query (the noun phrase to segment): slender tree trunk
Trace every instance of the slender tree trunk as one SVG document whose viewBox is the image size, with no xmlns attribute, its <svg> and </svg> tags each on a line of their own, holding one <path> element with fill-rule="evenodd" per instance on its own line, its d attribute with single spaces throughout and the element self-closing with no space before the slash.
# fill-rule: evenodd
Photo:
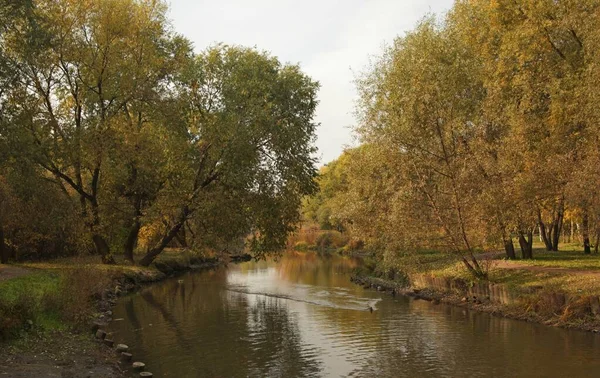
<svg viewBox="0 0 600 378">
<path fill-rule="evenodd" d="M 100 254 L 103 264 L 114 264 L 116 263 L 113 257 L 110 253 L 110 248 L 107 242 L 102 236 L 98 234 L 94 234 L 92 237 L 95 246 L 96 252 Z"/>
<path fill-rule="evenodd" d="M 104 264 L 115 264 L 116 262 L 113 257 L 111 253 L 109 245 L 103 236 L 98 233 L 93 233 L 92 238 L 95 248 L 96 253 L 101 256 L 101 259 Z"/>
<path fill-rule="evenodd" d="M 528 257 L 527 248 L 527 244 L 522 231 L 519 231 L 518 234 L 518 239 L 521 251 L 522 257 L 522 259 L 527 259 Z"/>
<path fill-rule="evenodd" d="M 558 251 L 559 242 L 563 224 L 564 216 L 564 201 L 565 200 L 561 199 L 558 206 L 558 210 L 555 218 L 554 219 L 553 226 L 552 251 Z"/>
<path fill-rule="evenodd" d="M 139 233 L 141 226 L 141 221 L 140 219 L 142 215 L 141 209 L 142 205 L 142 200 L 140 196 L 136 195 L 133 199 L 133 204 L 135 211 L 135 215 L 130 229 L 126 240 L 124 246 L 124 257 L 128 262 L 134 263 L 134 250 L 137 244 Z"/>
<path fill-rule="evenodd" d="M 95 247 L 96 253 L 100 255 L 101 259 L 104 264 L 116 264 L 114 258 L 111 253 L 109 245 L 105 239 L 97 230 L 100 224 L 98 204 L 96 197 L 95 196 L 91 198 L 92 221 L 90 226 L 92 233 L 92 239 Z"/>
<path fill-rule="evenodd" d="M 182 248 L 187 248 L 188 246 L 187 240 L 186 231 L 185 227 L 182 227 L 176 236 L 176 239 L 179 244 Z"/>
<path fill-rule="evenodd" d="M 527 240 L 528 250 L 528 254 L 530 259 L 533 259 L 533 230 L 530 229 L 527 234 Z"/>
<path fill-rule="evenodd" d="M 130 229 L 124 246 L 124 257 L 127 261 L 134 262 L 134 250 L 137 243 L 140 227 L 141 229 L 141 223 L 139 219 L 136 219 Z"/>
<path fill-rule="evenodd" d="M 570 232 L 569 243 L 572 243 L 574 239 L 574 222 L 572 218 L 571 217 L 570 224 Z"/>
<path fill-rule="evenodd" d="M 582 222 L 582 233 L 584 248 L 584 252 L 585 254 L 589 254 L 591 253 L 591 249 L 589 233 L 589 215 L 587 209 L 584 209 L 583 213 Z"/>
<path fill-rule="evenodd" d="M 516 258 L 516 256 L 513 241 L 510 232 L 507 232 L 507 227 L 500 220 L 499 224 L 499 228 L 502 234 L 503 243 L 507 259 L 512 260 Z"/>
<path fill-rule="evenodd" d="M 3 226 L 0 220 L 0 263 L 4 264 L 8 263 L 9 255 L 8 257 L 9 252 L 5 242 L 5 239 L 3 227 Z"/>
<path fill-rule="evenodd" d="M 541 211 L 538 207 L 538 221 L 540 232 L 540 236 L 545 246 L 548 251 L 552 251 L 551 234 L 550 236 L 551 230 L 547 233 L 546 228 L 546 226 L 543 221 L 541 215 Z"/>
<path fill-rule="evenodd" d="M 596 232 L 595 239 L 594 252 L 596 255 L 599 251 L 600 235 L 600 229 L 597 229 Z"/>
<path fill-rule="evenodd" d="M 479 266 L 477 264 L 477 268 L 473 265 L 463 256 L 462 259 L 463 263 L 467 269 L 474 277 L 481 278 L 485 278 L 485 274 L 484 273 Z"/>
<path fill-rule="evenodd" d="M 507 258 L 507 259 L 512 260 L 514 260 L 516 257 L 514 245 L 511 237 L 508 239 L 504 240 L 504 246 Z"/>
<path fill-rule="evenodd" d="M 171 229 L 162 239 L 159 245 L 147 252 L 145 256 L 140 260 L 139 264 L 142 266 L 149 266 L 154 260 L 168 245 L 175 237 L 183 225 L 183 222 L 177 222 Z"/>
</svg>

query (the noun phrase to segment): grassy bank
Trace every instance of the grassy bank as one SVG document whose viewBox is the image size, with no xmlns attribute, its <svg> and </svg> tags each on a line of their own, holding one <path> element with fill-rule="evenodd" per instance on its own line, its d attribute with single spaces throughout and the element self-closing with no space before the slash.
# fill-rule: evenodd
<svg viewBox="0 0 600 378">
<path fill-rule="evenodd" d="M 394 261 L 393 268 L 382 269 L 380 265 L 365 275 L 379 279 L 378 281 L 366 280 L 364 271 L 360 283 L 376 287 L 382 285 L 389 288 L 403 287 L 406 293 L 426 299 L 437 300 L 457 305 L 466 306 L 508 317 L 542 323 L 550 325 L 596 331 L 600 331 L 600 255 L 594 254 L 584 255 L 582 246 L 575 244 L 561 245 L 561 252 L 548 252 L 540 245 L 534 245 L 534 260 L 505 260 L 503 253 L 492 253 L 481 255 L 480 259 L 488 271 L 488 280 L 478 280 L 473 278 L 455 257 L 434 251 L 399 258 Z M 396 274 L 400 271 L 406 272 L 408 279 L 402 274 Z"/>
<path fill-rule="evenodd" d="M 59 329 L 63 327 L 60 304 L 59 302 L 64 285 L 62 276 L 54 272 L 39 270 L 17 278 L 0 281 L 0 341 L 9 339 L 23 334 L 23 331 L 36 327 L 41 330 Z"/>
<path fill-rule="evenodd" d="M 90 330 L 92 324 L 99 321 L 104 322 L 110 320 L 110 307 L 116 296 L 138 288 L 145 284 L 186 271 L 211 267 L 221 264 L 222 260 L 185 250 L 168 250 L 147 268 L 130 265 L 118 258 L 118 265 L 103 265 L 95 256 L 60 259 L 43 262 L 34 262 L 15 265 L 0 265 L 0 374 L 17 377 L 46 376 L 48 370 L 60 371 L 64 376 L 121 377 L 122 371 L 114 351 L 93 339 Z"/>
<path fill-rule="evenodd" d="M 122 282 L 137 285 L 158 280 L 166 276 L 196 268 L 219 263 L 218 259 L 188 251 L 170 250 L 163 254 L 148 268 L 131 265 L 119 259 L 117 265 L 102 265 L 96 256 L 59 259 L 50 261 L 26 263 L 8 266 L 12 272 L 21 272 L 16 278 L 3 279 L 0 273 L 0 340 L 5 342 L 17 338 L 21 338 L 32 332 L 42 333 L 77 328 L 83 326 L 98 315 L 97 303 L 109 291 L 114 291 L 115 283 Z"/>
<path fill-rule="evenodd" d="M 75 265 L 64 261 L 54 264 L 45 262 L 44 267 L 9 266 L 11 270 L 22 269 L 22 276 L 0 280 L 0 374 L 15 377 L 47 376 L 56 372 L 66 376 L 119 377 L 121 372 L 114 360 L 114 354 L 98 346 L 84 330 L 88 329 L 85 325 L 97 312 L 95 301 L 101 296 L 103 291 L 110 286 L 113 275 L 94 265 Z"/>
</svg>

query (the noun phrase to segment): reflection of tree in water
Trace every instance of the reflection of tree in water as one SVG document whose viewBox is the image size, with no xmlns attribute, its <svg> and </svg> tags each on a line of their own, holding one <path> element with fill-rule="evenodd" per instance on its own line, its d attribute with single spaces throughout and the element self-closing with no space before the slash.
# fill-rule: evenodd
<svg viewBox="0 0 600 378">
<path fill-rule="evenodd" d="M 468 312 L 463 309 L 384 295 L 374 313 L 321 306 L 308 305 L 270 296 L 246 294 L 228 290 L 228 284 L 237 285 L 250 282 L 267 292 L 282 283 L 285 289 L 296 290 L 296 283 L 318 286 L 318 293 L 337 295 L 331 286 L 346 287 L 345 294 L 379 298 L 383 295 L 349 284 L 346 275 L 337 273 L 347 271 L 355 262 L 338 258 L 322 259 L 312 253 L 299 256 L 283 256 L 277 267 L 263 262 L 245 264 L 228 272 L 224 269 L 186 276 L 182 284 L 175 280 L 165 282 L 120 301 L 114 315 L 128 320 L 111 324 L 118 340 L 131 344 L 134 355 L 145 362 L 156 376 L 177 377 L 295 377 L 342 373 L 352 376 L 395 377 L 432 376 L 554 376 L 556 372 L 570 372 L 572 376 L 588 376 L 600 368 L 600 362 L 596 356 L 600 340 L 593 334 L 574 333 Z M 243 280 L 245 273 L 256 280 Z M 309 296 L 314 293 L 299 285 Z"/>
<path fill-rule="evenodd" d="M 318 352 L 304 348 L 297 322 L 292 313 L 289 312 L 284 300 L 276 298 L 260 297 L 254 297 L 248 315 L 248 330 L 251 335 L 257 335 L 252 342 L 250 361 L 250 376 L 263 377 L 297 377 L 314 376 L 320 371 L 319 362 L 315 358 Z"/>
<path fill-rule="evenodd" d="M 328 254 L 320 255 L 316 253 L 289 252 L 282 256 L 277 268 L 280 276 L 288 281 L 304 284 L 327 286 L 347 286 L 348 282 L 348 276 L 354 268 L 359 267 L 359 260 L 355 258 L 342 258 Z"/>
<path fill-rule="evenodd" d="M 130 343 L 137 358 L 143 359 L 157 376 L 190 377 L 204 376 L 211 377 L 265 376 L 286 377 L 314 376 L 319 370 L 319 362 L 304 351 L 297 323 L 288 310 L 285 301 L 225 291 L 225 271 L 211 272 L 209 279 L 204 275 L 189 275 L 182 284 L 174 280 L 151 287 L 119 304 L 115 311 L 116 316 L 126 317 L 126 321 L 113 323 L 120 340 Z M 135 332 L 139 327 L 144 330 Z"/>
</svg>

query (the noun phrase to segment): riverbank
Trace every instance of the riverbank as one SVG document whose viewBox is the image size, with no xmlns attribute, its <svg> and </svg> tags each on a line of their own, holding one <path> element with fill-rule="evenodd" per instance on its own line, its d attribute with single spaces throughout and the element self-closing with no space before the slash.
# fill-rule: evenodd
<svg viewBox="0 0 600 378">
<path fill-rule="evenodd" d="M 47 262 L 12 265 L 0 265 L 0 297 L 2 321 L 0 325 L 0 375 L 19 377 L 44 376 L 55 377 L 101 377 L 114 378 L 124 376 L 131 367 L 131 362 L 122 360 L 114 348 L 121 340 L 113 340 L 110 334 L 97 339 L 92 332 L 105 327 L 113 320 L 111 308 L 116 302 L 117 297 L 135 291 L 148 284 L 189 271 L 214 268 L 230 261 L 234 262 L 247 260 L 248 256 L 240 256 L 226 261 L 216 258 L 208 258 L 188 252 L 163 254 L 150 268 L 122 264 L 106 266 L 88 258 L 64 259 Z"/>
<path fill-rule="evenodd" d="M 489 270 L 489 280 L 473 280 L 459 262 L 454 262 L 443 256 L 434 257 L 429 256 L 401 280 L 396 281 L 374 276 L 364 272 L 352 278 L 355 283 L 377 290 L 398 293 L 425 300 L 469 308 L 499 316 L 559 327 L 576 329 L 594 332 L 600 332 L 600 255 L 585 255 L 571 248 L 561 252 L 547 252 L 535 250 L 538 260 L 504 260 L 502 254 L 489 254 L 485 262 Z"/>
</svg>

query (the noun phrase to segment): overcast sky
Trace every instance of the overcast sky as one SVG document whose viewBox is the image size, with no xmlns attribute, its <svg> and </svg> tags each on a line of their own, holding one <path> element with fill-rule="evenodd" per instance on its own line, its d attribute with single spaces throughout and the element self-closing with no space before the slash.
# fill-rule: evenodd
<svg viewBox="0 0 600 378">
<path fill-rule="evenodd" d="M 384 45 L 415 26 L 416 22 L 428 13 L 443 13 L 451 7 L 454 0 L 219 0 L 170 0 L 171 7 L 170 16 L 177 31 L 193 41 L 197 52 L 217 42 L 256 47 L 261 50 L 266 50 L 284 62 L 299 64 L 306 73 L 321 84 L 316 120 L 322 124 L 317 130 L 320 163 L 326 163 L 336 158 L 342 151 L 344 147 L 353 143 L 351 128 L 355 123 L 353 111 L 356 94 L 353 82 L 356 73 L 364 70 L 372 56 L 380 54 Z"/>
</svg>

